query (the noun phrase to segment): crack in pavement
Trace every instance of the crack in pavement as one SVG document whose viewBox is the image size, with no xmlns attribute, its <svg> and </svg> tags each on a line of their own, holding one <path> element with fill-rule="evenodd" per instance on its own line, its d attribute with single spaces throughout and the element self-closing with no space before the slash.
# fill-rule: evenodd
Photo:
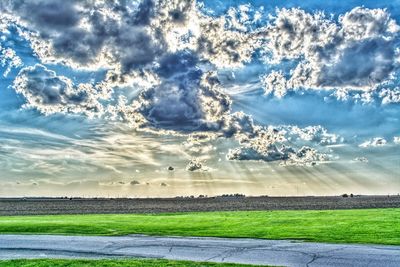
<svg viewBox="0 0 400 267">
<path fill-rule="evenodd" d="M 222 252 L 217 255 L 210 258 L 207 258 L 206 261 L 210 261 L 217 258 L 221 258 L 221 261 L 225 261 L 224 260 L 235 252 L 237 252 L 238 248 L 233 248 L 235 249 L 229 249 Z"/>
<path fill-rule="evenodd" d="M 312 259 L 308 262 L 306 263 L 306 267 L 309 267 L 311 263 L 312 263 L 317 259 L 319 258 L 318 254 L 313 254 Z"/>
<path fill-rule="evenodd" d="M 235 254 L 237 254 L 244 251 L 245 250 L 247 249 L 245 248 L 237 248 L 237 249 L 229 251 L 228 250 L 227 256 L 226 254 L 223 258 L 222 256 L 222 261 L 224 261 L 228 258 L 234 255 Z"/>
</svg>

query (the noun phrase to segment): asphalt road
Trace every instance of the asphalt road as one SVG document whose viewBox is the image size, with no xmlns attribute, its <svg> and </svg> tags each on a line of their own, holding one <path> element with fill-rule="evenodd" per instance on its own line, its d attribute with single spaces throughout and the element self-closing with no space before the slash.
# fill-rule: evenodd
<svg viewBox="0 0 400 267">
<path fill-rule="evenodd" d="M 279 241 L 275 240 L 240 239 L 208 238 L 154 237 L 144 236 L 101 237 L 89 236 L 60 236 L 38 235 L 0 235 L 0 259 L 37 258 L 104 258 L 125 257 L 148 258 L 158 258 L 182 260 L 225 262 L 254 264 L 261 265 L 290 266 L 383 266 L 387 267 L 400 266 L 400 246 L 361 245 L 309 243 L 283 240 Z"/>
</svg>

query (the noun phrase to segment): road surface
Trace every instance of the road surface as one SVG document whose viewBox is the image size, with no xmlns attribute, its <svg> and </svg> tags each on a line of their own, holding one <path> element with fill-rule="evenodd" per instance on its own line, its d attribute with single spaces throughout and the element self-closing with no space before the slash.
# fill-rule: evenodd
<svg viewBox="0 0 400 267">
<path fill-rule="evenodd" d="M 400 267 L 400 246 L 364 245 L 334 244 L 313 243 L 279 240 L 235 239 L 215 238 L 154 237 L 137 235 L 129 236 L 110 237 L 80 236 L 22 235 L 0 235 L 0 259 L 39 258 L 106 258 L 125 257 L 148 258 L 158 258 L 182 260 L 242 263 L 264 265 L 287 266 L 383 266 L 388 267 L 393 266 Z"/>
</svg>

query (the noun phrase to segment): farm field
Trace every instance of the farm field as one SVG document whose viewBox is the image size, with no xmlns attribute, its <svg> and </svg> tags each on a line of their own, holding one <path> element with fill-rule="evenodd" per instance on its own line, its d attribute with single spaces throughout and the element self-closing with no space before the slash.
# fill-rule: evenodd
<svg viewBox="0 0 400 267">
<path fill-rule="evenodd" d="M 119 235 L 140 234 L 160 236 L 188 236 L 211 237 L 228 237 L 274 239 L 288 239 L 334 243 L 351 243 L 400 245 L 400 208 L 389 208 L 387 209 L 330 210 L 269 211 L 206 212 L 146 214 L 103 214 L 81 215 L 48 215 L 26 216 L 0 216 L 0 234 L 51 234 L 74 235 Z"/>
</svg>

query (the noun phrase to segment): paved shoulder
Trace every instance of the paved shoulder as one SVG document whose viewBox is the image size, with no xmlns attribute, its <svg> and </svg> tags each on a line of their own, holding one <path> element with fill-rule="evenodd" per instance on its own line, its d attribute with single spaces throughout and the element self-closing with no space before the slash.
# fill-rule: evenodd
<svg viewBox="0 0 400 267">
<path fill-rule="evenodd" d="M 103 237 L 85 236 L 60 236 L 38 235 L 0 235 L 0 259 L 37 258 L 103 258 L 122 257 L 159 258 L 181 260 L 224 262 L 285 266 L 368 266 L 400 266 L 400 246 L 356 245 L 347 245 L 297 242 L 283 240 L 279 241 L 275 240 L 240 239 L 210 238 L 157 237 L 143 236 Z"/>
</svg>

